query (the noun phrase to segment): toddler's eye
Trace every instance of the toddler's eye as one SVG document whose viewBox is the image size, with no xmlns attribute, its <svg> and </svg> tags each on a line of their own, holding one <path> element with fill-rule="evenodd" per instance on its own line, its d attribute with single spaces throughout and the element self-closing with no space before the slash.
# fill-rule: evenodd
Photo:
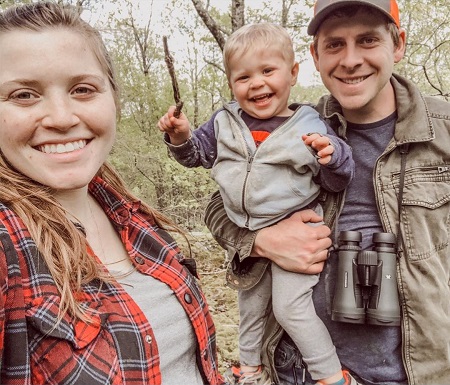
<svg viewBox="0 0 450 385">
<path fill-rule="evenodd" d="M 33 98 L 34 96 L 31 92 L 27 92 L 23 91 L 23 92 L 16 93 L 12 95 L 12 97 L 13 99 L 28 100 Z"/>
</svg>

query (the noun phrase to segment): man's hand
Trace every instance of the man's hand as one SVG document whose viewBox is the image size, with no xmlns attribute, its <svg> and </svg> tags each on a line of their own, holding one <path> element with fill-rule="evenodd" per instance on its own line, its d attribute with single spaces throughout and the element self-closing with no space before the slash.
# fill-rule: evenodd
<svg viewBox="0 0 450 385">
<path fill-rule="evenodd" d="M 272 226 L 259 230 L 255 240 L 252 252 L 252 256 L 266 257 L 283 269 L 294 272 L 310 274 L 316 274 L 322 271 L 324 263 L 327 258 L 328 250 L 332 243 L 329 237 L 331 231 L 326 225 L 310 226 L 307 222 L 317 223 L 324 220 L 312 210 L 303 210 L 296 213 Z"/>
</svg>

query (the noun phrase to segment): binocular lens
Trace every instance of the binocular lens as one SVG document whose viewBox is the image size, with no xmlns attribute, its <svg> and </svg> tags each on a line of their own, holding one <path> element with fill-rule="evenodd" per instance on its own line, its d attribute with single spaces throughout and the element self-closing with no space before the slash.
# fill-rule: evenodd
<svg viewBox="0 0 450 385">
<path fill-rule="evenodd" d="M 332 320 L 351 323 L 397 326 L 400 324 L 400 311 L 396 278 L 396 254 L 395 249 L 396 237 L 391 233 L 374 233 L 372 237 L 373 241 L 373 250 L 361 250 L 360 245 L 362 234 L 356 231 L 341 231 L 339 237 L 338 262 L 338 275 L 332 309 Z"/>
</svg>

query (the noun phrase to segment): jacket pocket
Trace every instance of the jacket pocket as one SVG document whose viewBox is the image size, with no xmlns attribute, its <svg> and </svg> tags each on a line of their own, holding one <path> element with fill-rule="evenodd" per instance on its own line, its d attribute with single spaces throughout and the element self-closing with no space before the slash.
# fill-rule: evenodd
<svg viewBox="0 0 450 385">
<path fill-rule="evenodd" d="M 448 259 L 450 208 L 450 165 L 437 165 L 437 166 L 409 169 L 405 174 L 404 189 L 401 216 L 403 238 L 408 252 L 408 258 L 413 261 L 423 260 L 435 256 L 439 256 Z M 399 174 L 393 174 L 393 181 L 398 197 Z"/>
<path fill-rule="evenodd" d="M 91 385 L 110 383 L 113 375 L 119 370 L 113 342 L 109 333 L 105 329 L 105 322 L 108 316 L 100 314 L 101 302 L 85 303 L 87 313 L 93 321 L 88 323 L 75 319 L 67 314 L 57 323 L 58 314 L 60 306 L 60 299 L 57 295 L 35 298 L 26 311 L 30 356 L 31 372 L 33 376 L 33 384 L 59 385 L 64 384 L 93 384 Z"/>
</svg>

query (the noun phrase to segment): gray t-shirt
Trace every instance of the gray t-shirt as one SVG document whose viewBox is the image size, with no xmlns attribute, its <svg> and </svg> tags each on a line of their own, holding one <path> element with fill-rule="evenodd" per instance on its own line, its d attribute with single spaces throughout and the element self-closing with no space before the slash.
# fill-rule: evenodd
<svg viewBox="0 0 450 385">
<path fill-rule="evenodd" d="M 347 323 L 332 321 L 330 316 L 331 300 L 335 285 L 338 261 L 334 254 L 328 261 L 313 295 L 317 313 L 323 320 L 329 331 L 337 350 L 342 365 L 357 373 L 367 384 L 388 385 L 407 384 L 407 379 L 402 362 L 401 353 L 401 327 L 394 327 Z M 383 231 L 376 204 L 373 183 L 373 169 L 377 159 L 385 149 L 393 136 L 396 119 L 396 113 L 376 123 L 360 125 L 349 123 L 347 132 L 348 144 L 353 148 L 353 155 L 356 165 L 355 177 L 347 189 L 344 207 L 338 221 L 338 231 L 358 230 L 363 233 L 362 249 L 366 249 L 371 247 L 373 233 Z"/>
<path fill-rule="evenodd" d="M 203 381 L 196 363 L 196 340 L 193 328 L 186 313 L 180 304 L 174 293 L 167 285 L 152 277 L 135 271 L 125 277 L 120 277 L 118 272 L 110 271 L 114 276 L 118 276 L 118 281 L 141 309 L 152 327 L 156 340 L 160 357 L 160 366 L 163 385 L 178 385 L 182 384 L 197 385 L 203 385 Z"/>
</svg>

